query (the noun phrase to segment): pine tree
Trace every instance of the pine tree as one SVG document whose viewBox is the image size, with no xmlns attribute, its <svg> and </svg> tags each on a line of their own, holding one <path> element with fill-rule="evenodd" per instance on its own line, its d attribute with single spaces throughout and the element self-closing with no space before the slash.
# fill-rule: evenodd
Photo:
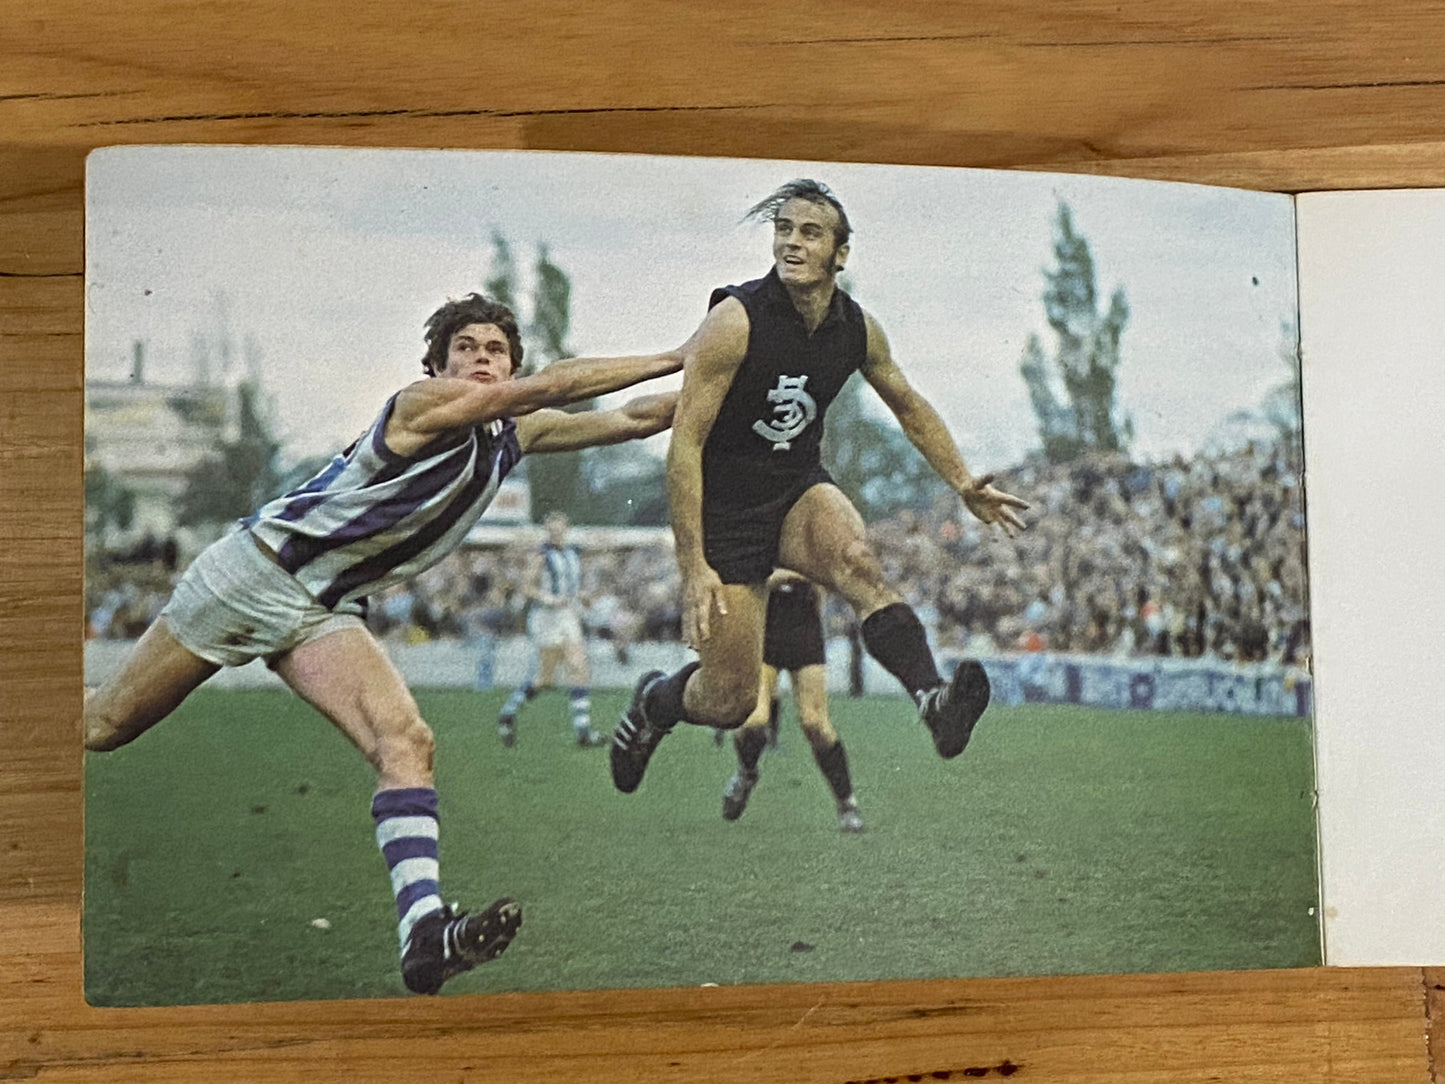
<svg viewBox="0 0 1445 1084">
<path fill-rule="evenodd" d="M 574 523 L 621 525 L 665 525 L 667 516 L 664 471 L 660 457 L 634 443 L 605 447 L 527 457 L 523 464 L 531 494 L 532 517 L 538 523 L 552 510 L 564 511 Z M 484 289 L 488 296 L 507 305 L 519 316 L 527 360 L 521 372 L 526 376 L 574 353 L 569 343 L 572 282 L 568 273 L 552 260 L 547 244 L 539 244 L 529 283 L 520 283 L 510 244 L 500 232 L 493 232 L 490 266 Z M 596 409 L 594 400 L 566 406 L 572 412 Z"/>
<path fill-rule="evenodd" d="M 515 313 L 517 309 L 516 302 L 516 273 L 509 243 L 500 231 L 494 229 L 492 237 L 491 273 L 484 283 L 484 294 L 491 299 L 506 306 Z"/>
<path fill-rule="evenodd" d="M 1046 318 L 1058 341 L 1051 363 L 1037 335 L 1028 337 L 1020 367 L 1038 423 L 1040 439 L 1047 459 L 1056 462 L 1065 461 L 1087 451 L 1126 452 L 1133 435 L 1132 420 L 1120 410 L 1116 398 L 1121 336 L 1130 314 L 1123 288 L 1116 289 L 1103 313 L 1099 311 L 1094 264 L 1087 240 L 1075 230 L 1069 206 L 1061 201 L 1055 225 L 1053 251 L 1057 267 L 1044 271 L 1047 286 L 1042 297 Z M 1061 384 L 1063 396 L 1055 389 Z"/>
<path fill-rule="evenodd" d="M 538 343 L 547 363 L 569 356 L 571 352 L 566 344 L 570 328 L 570 310 L 571 284 L 569 276 L 551 261 L 547 245 L 540 244 L 534 272 L 535 282 L 530 330 L 532 336 Z"/>
<path fill-rule="evenodd" d="M 533 345 L 531 349 L 538 369 L 572 354 L 566 342 L 570 329 L 571 281 L 565 271 L 551 261 L 547 245 L 540 244 L 535 265 L 531 317 L 528 323 L 528 336 Z M 571 451 L 529 457 L 527 468 L 534 522 L 541 522 L 550 511 L 564 511 L 573 522 L 590 522 L 587 506 L 589 493 L 584 476 L 584 451 Z M 594 409 L 594 402 L 573 403 L 564 409 L 574 412 Z"/>
</svg>

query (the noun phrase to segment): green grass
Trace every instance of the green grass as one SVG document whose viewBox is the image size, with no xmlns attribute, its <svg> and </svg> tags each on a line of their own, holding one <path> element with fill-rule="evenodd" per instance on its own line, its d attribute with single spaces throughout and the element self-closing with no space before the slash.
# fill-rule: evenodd
<svg viewBox="0 0 1445 1084">
<path fill-rule="evenodd" d="M 941 762 L 902 698 L 833 701 L 869 831 L 858 837 L 837 832 L 830 794 L 787 710 L 781 750 L 763 758 L 761 782 L 739 823 L 721 821 L 720 796 L 734 759 L 703 730 L 682 727 L 660 747 L 641 790 L 627 797 L 611 789 L 604 750 L 574 748 L 561 695 L 539 698 L 522 717 L 517 748 L 502 750 L 491 727 L 503 693 L 420 692 L 417 700 L 438 734 L 444 896 L 475 907 L 505 893 L 524 902 L 525 927 L 503 958 L 449 984 L 448 993 L 921 977 L 1204 970 L 1319 964 L 1310 728 L 1302 721 L 1034 707 L 992 708 L 962 758 Z M 369 815 L 371 770 L 337 733 L 288 693 L 200 691 L 164 724 L 127 749 L 88 760 L 85 937 L 87 997 L 95 1004 L 159 1004 L 399 995 L 393 904 Z M 595 716 L 610 727 L 623 694 L 596 694 Z"/>
</svg>

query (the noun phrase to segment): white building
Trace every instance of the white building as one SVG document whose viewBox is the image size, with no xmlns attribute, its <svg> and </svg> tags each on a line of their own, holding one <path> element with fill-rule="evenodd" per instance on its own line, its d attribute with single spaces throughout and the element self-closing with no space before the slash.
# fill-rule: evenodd
<svg viewBox="0 0 1445 1084">
<path fill-rule="evenodd" d="M 239 396 L 236 387 L 204 383 L 173 385 L 149 383 L 144 378 L 142 348 L 136 343 L 135 360 L 130 379 L 123 381 L 87 379 L 85 387 L 85 467 L 88 472 L 99 466 L 115 485 L 130 492 L 134 499 L 132 520 L 128 530 L 109 524 L 101 541 L 107 547 L 127 545 L 148 535 L 160 539 L 186 534 L 177 530 L 176 515 L 189 473 L 205 458 L 238 436 Z M 94 509 L 87 509 L 87 528 L 95 527 Z"/>
</svg>

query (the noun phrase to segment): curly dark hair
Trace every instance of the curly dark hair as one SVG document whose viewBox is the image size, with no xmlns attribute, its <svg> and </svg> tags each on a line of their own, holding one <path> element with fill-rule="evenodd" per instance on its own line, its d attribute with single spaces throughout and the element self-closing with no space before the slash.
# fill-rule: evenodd
<svg viewBox="0 0 1445 1084">
<path fill-rule="evenodd" d="M 851 233 L 851 226 L 841 202 L 827 185 L 811 179 L 798 179 L 786 183 L 749 209 L 743 216 L 744 220 L 774 221 L 784 203 L 792 199 L 800 199 L 819 205 L 830 206 L 837 212 L 838 222 L 834 230 L 835 248 L 848 243 Z"/>
<path fill-rule="evenodd" d="M 425 321 L 425 337 L 428 347 L 421 363 L 427 376 L 434 376 L 444 367 L 451 338 L 461 329 L 471 324 L 492 324 L 507 336 L 514 375 L 522 364 L 523 348 L 516 318 L 511 309 L 478 293 L 472 293 L 463 298 L 447 301 Z"/>
</svg>

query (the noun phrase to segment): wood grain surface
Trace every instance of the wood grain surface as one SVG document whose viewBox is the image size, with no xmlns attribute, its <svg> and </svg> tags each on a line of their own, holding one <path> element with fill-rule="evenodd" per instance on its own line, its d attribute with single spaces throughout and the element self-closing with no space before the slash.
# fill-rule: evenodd
<svg viewBox="0 0 1445 1084">
<path fill-rule="evenodd" d="M 538 148 L 831 159 L 1083 171 L 1287 190 L 1445 185 L 1445 9 L 1439 3 L 1204 0 L 952 3 L 847 0 L 829 5 L 596 0 L 593 4 L 192 2 L 6 1 L 0 25 L 0 800 L 0 1081 L 774 1081 L 1011 1080 L 1031 1082 L 1433 1082 L 1445 1056 L 1445 971 L 1411 968 L 650 991 L 138 1010 L 91 1010 L 81 1000 L 79 908 L 83 859 L 80 755 L 83 162 L 89 148 L 116 143 L 195 142 Z"/>
</svg>

